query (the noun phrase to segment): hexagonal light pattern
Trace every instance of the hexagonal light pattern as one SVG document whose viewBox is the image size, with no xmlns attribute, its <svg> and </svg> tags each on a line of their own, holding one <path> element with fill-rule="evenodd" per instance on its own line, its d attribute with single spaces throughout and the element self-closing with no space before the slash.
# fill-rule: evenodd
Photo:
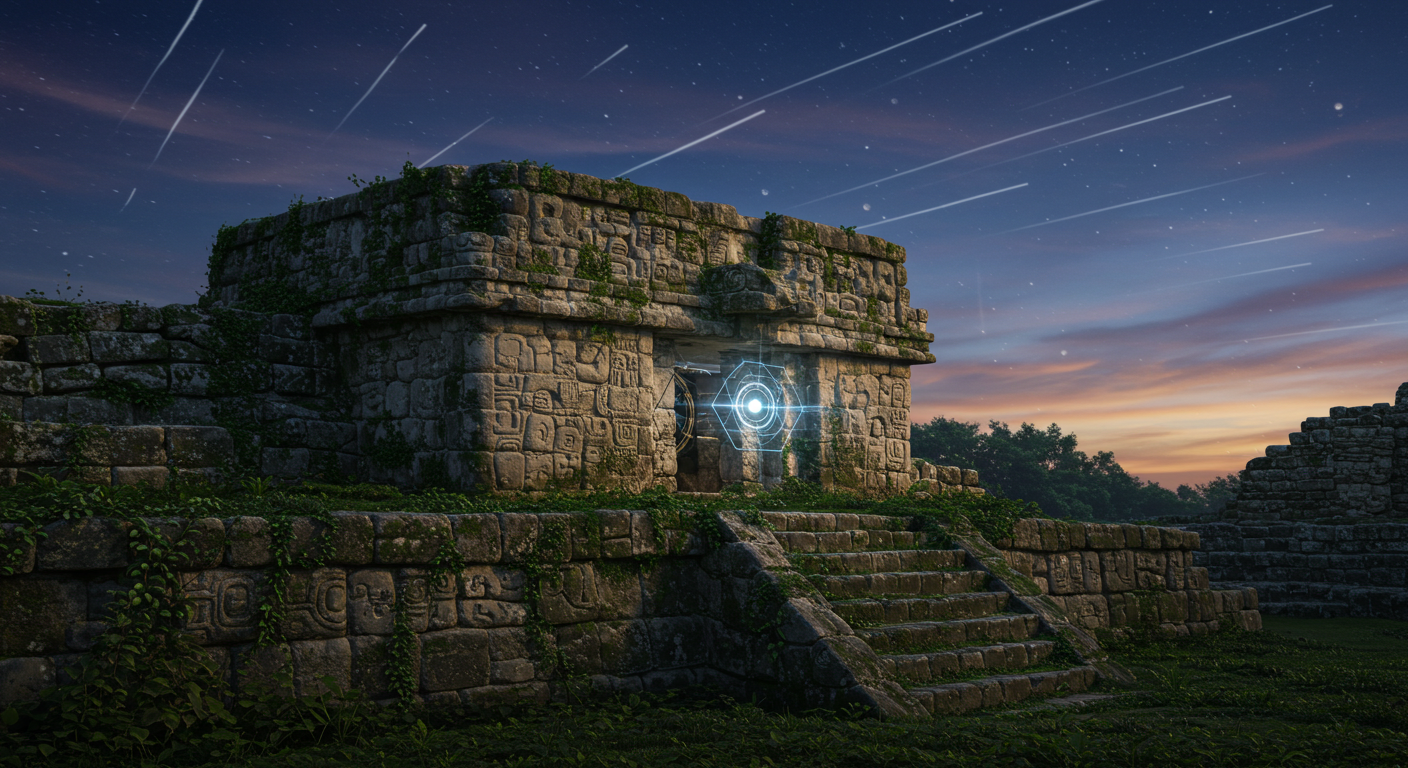
<svg viewBox="0 0 1408 768">
<path fill-rule="evenodd" d="M 800 402 L 784 368 L 757 362 L 746 361 L 740 363 L 725 379 L 710 407 L 736 450 L 781 452 L 801 410 Z"/>
</svg>

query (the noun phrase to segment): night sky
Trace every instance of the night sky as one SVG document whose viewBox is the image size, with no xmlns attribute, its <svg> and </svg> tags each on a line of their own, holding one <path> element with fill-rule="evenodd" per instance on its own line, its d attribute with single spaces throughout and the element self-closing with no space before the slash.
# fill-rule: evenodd
<svg viewBox="0 0 1408 768">
<path fill-rule="evenodd" d="M 69 272 L 86 299 L 191 302 L 202 288 L 209 245 L 219 225 L 283 211 L 298 194 L 310 200 L 353 192 L 347 177 L 395 176 L 404 162 L 422 163 L 486 120 L 434 164 L 529 159 L 608 178 L 764 110 L 714 138 L 627 174 L 635 182 L 734 205 L 747 216 L 773 211 L 875 234 L 907 247 L 912 305 L 929 309 L 937 364 L 914 368 L 914 416 L 1061 424 L 1087 451 L 1111 450 L 1128 471 L 1169 486 L 1231 472 L 1328 407 L 1388 401 L 1408 375 L 1408 258 L 1403 217 L 1408 198 L 1408 4 L 1394 0 L 1240 0 L 961 0 L 913 2 L 416 2 L 213 0 L 192 1 L 53 1 L 0 8 L 0 294 L 53 293 Z M 758 97 L 922 35 L 918 39 L 768 98 Z M 1071 8 L 1075 10 L 962 55 L 954 55 Z M 889 219 L 1001 190 L 1006 191 L 897 221 Z M 1163 61 L 1304 15 L 1297 19 L 1171 62 Z"/>
</svg>

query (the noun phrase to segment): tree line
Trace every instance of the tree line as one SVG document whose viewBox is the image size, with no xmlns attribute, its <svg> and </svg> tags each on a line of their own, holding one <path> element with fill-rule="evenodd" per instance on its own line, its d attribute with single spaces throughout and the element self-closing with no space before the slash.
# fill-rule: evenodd
<svg viewBox="0 0 1408 768">
<path fill-rule="evenodd" d="M 1015 431 L 1005 422 L 991 420 L 985 433 L 978 424 L 937 417 L 927 424 L 911 424 L 911 455 L 937 464 L 977 470 L 986 490 L 1003 497 L 1037 503 L 1046 514 L 1069 519 L 1100 521 L 1127 521 L 1174 515 L 1199 515 L 1216 513 L 1236 494 L 1241 482 L 1235 472 L 1192 487 L 1183 483 L 1174 491 L 1129 474 L 1117 463 L 1112 452 L 1100 451 L 1091 456 L 1078 449 L 1076 434 L 1064 434 L 1055 422 L 1043 430 L 1024 422 Z"/>
</svg>

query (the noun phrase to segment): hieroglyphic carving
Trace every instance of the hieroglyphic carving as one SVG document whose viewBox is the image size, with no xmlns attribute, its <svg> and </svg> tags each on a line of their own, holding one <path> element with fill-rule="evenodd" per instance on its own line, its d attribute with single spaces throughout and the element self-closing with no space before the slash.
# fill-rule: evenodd
<svg viewBox="0 0 1408 768">
<path fill-rule="evenodd" d="M 365 569 L 352 572 L 348 577 L 349 625 L 351 634 L 368 634 L 387 635 L 394 630 L 396 593 L 393 575 L 389 570 Z"/>
<path fill-rule="evenodd" d="M 400 571 L 397 581 L 397 599 L 404 602 L 402 608 L 412 631 L 421 632 L 455 626 L 458 620 L 458 613 L 456 605 L 457 581 L 452 574 L 433 574 L 423 569 L 407 568 Z"/>
<path fill-rule="evenodd" d="M 186 625 L 186 631 L 194 636 L 201 644 L 241 642 L 253 640 L 257 634 L 260 574 L 244 571 L 211 570 L 186 574 L 183 578 L 183 592 L 191 607 L 191 613 Z"/>
<path fill-rule="evenodd" d="M 348 620 L 348 589 L 346 572 L 339 568 L 321 568 L 311 572 L 290 574 L 287 582 L 285 604 L 286 609 L 283 630 L 286 638 L 291 640 L 340 637 L 346 635 Z"/>
</svg>

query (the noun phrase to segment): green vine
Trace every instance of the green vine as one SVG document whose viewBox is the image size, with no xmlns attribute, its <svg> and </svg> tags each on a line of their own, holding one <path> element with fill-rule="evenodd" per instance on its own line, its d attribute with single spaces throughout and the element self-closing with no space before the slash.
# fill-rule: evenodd
<svg viewBox="0 0 1408 768">
<path fill-rule="evenodd" d="M 610 256 L 594 244 L 585 242 L 578 251 L 578 262 L 575 272 L 575 276 L 580 279 L 596 281 L 608 281 L 612 273 L 612 266 Z"/>
<path fill-rule="evenodd" d="M 776 269 L 778 257 L 783 238 L 783 226 L 781 214 L 766 211 L 755 247 L 757 265 L 764 269 Z"/>
</svg>

